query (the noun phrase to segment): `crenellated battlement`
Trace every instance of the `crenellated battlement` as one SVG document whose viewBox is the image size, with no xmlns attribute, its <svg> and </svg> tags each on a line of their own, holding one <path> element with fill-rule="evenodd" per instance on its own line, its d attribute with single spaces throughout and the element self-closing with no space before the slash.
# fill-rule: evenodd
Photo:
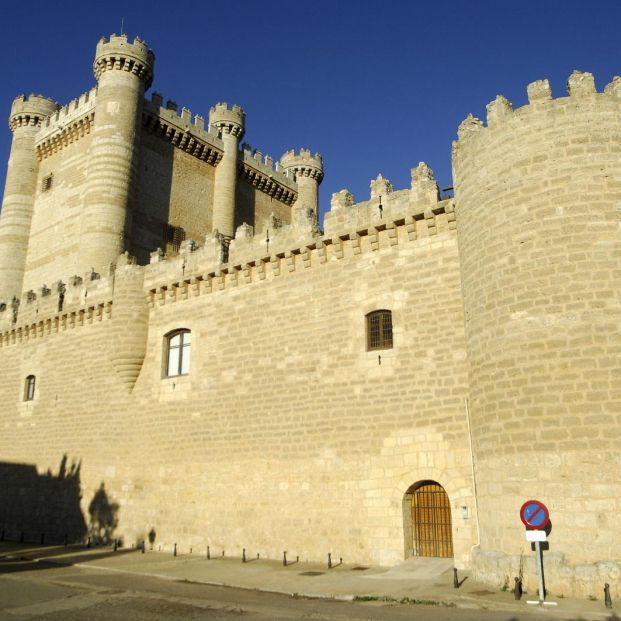
<svg viewBox="0 0 621 621">
<path fill-rule="evenodd" d="M 149 88 L 153 79 L 153 70 L 155 58 L 153 53 L 142 39 L 136 37 L 133 42 L 129 42 L 126 34 L 119 35 L 113 34 L 107 39 L 103 36 L 97 44 L 95 60 L 93 66 L 95 78 L 99 81 L 104 72 L 115 69 L 129 72 L 137 76 L 145 82 L 145 90 Z"/>
<path fill-rule="evenodd" d="M 240 139 L 243 137 L 245 129 L 245 112 L 239 105 L 232 105 L 230 108 L 226 102 L 220 102 L 211 107 L 209 113 L 209 126 L 214 127 L 221 132 L 234 135 Z"/>
<path fill-rule="evenodd" d="M 278 161 L 274 161 L 269 155 L 263 155 L 260 151 L 252 149 L 249 144 L 243 143 L 240 158 L 242 166 L 241 171 L 243 176 L 248 182 L 259 190 L 290 206 L 297 200 L 297 185 L 294 179 L 294 173 L 288 169 L 283 169 Z"/>
<path fill-rule="evenodd" d="M 60 108 L 45 120 L 36 138 L 36 148 L 38 159 L 42 160 L 85 135 L 90 133 L 94 120 L 96 101 L 97 87 L 95 87 Z"/>
<path fill-rule="evenodd" d="M 324 226 L 327 235 L 344 228 L 357 228 L 369 225 L 378 226 L 384 221 L 398 221 L 414 213 L 418 219 L 429 218 L 428 229 L 433 232 L 434 226 L 431 222 L 436 213 L 445 212 L 450 213 L 449 219 L 450 229 L 455 226 L 453 209 L 445 207 L 446 199 L 440 199 L 436 180 L 430 167 L 425 162 L 420 162 L 417 167 L 411 169 L 411 189 L 394 190 L 390 181 L 381 175 L 370 182 L 370 200 L 355 203 L 353 194 L 345 189 L 332 195 L 331 210 L 325 215 Z"/>
<path fill-rule="evenodd" d="M 165 106 L 161 93 L 153 92 L 150 100 L 145 100 L 143 110 L 143 126 L 149 131 L 172 143 L 176 147 L 214 166 L 222 159 L 224 146 L 216 128 L 205 127 L 204 118 L 198 114 L 193 115 L 191 111 L 183 106 L 179 112 L 177 104 L 169 99 Z"/>
<path fill-rule="evenodd" d="M 298 153 L 294 150 L 290 150 L 284 153 L 280 160 L 280 164 L 283 169 L 293 171 L 296 176 L 304 176 L 314 178 L 319 184 L 323 179 L 323 161 L 319 152 L 312 155 L 310 149 L 301 148 Z"/>
<path fill-rule="evenodd" d="M 590 73 L 576 70 L 569 76 L 567 83 L 567 97 L 553 98 L 550 85 L 547 79 L 534 81 L 527 86 L 528 104 L 518 108 L 514 109 L 512 103 L 500 94 L 486 106 L 487 117 L 485 124 L 470 113 L 458 127 L 458 141 L 454 144 L 454 148 L 478 135 L 481 130 L 501 128 L 513 119 L 524 120 L 531 115 L 539 113 L 545 114 L 554 108 L 563 108 L 570 105 L 584 105 L 584 110 L 590 114 L 594 112 L 591 103 L 601 103 L 615 99 L 621 99 L 621 77 L 617 76 L 606 86 L 603 92 L 598 93 L 595 86 L 594 76 Z"/>
<path fill-rule="evenodd" d="M 11 344 L 57 332 L 110 318 L 114 286 L 114 278 L 110 276 L 93 280 L 75 275 L 25 293 L 22 299 L 12 304 L 8 304 L 0 312 L 0 348 Z"/>
<path fill-rule="evenodd" d="M 14 132 L 18 127 L 27 126 L 32 126 L 39 127 L 59 108 L 59 104 L 51 98 L 47 98 L 41 95 L 31 94 L 28 96 L 20 95 L 15 98 L 12 105 L 9 120 L 9 128 Z"/>
</svg>

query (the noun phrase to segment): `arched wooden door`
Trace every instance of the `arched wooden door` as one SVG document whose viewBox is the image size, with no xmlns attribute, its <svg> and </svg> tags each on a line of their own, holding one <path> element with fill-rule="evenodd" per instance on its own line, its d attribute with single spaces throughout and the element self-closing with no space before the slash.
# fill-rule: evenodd
<svg viewBox="0 0 621 621">
<path fill-rule="evenodd" d="M 453 558 L 453 552 L 451 514 L 448 496 L 442 486 L 432 481 L 424 481 L 413 489 L 411 493 L 411 512 L 413 535 L 413 551 L 416 556 Z"/>
</svg>

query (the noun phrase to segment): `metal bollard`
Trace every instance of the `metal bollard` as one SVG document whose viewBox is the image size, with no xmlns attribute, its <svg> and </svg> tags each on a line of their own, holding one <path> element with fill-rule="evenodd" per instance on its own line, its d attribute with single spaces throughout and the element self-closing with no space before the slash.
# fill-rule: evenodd
<svg viewBox="0 0 621 621">
<path fill-rule="evenodd" d="M 20 538 L 19 542 L 22 543 L 24 543 L 24 533 L 23 530 L 20 534 Z"/>
<path fill-rule="evenodd" d="M 64 536 L 64 547 L 67 547 L 68 545 L 68 537 L 66 533 Z"/>
<path fill-rule="evenodd" d="M 145 542 L 143 539 L 141 546 L 141 553 L 144 554 L 145 552 Z"/>
<path fill-rule="evenodd" d="M 242 563 L 246 563 L 246 550 L 247 549 L 243 548 L 242 553 Z"/>
<path fill-rule="evenodd" d="M 41 533 L 41 536 L 40 545 L 44 545 L 45 543 L 45 533 Z"/>
<path fill-rule="evenodd" d="M 455 589 L 459 588 L 459 581 L 458 577 L 457 568 L 454 568 L 453 571 L 453 585 Z"/>
<path fill-rule="evenodd" d="M 177 545 L 178 544 L 174 543 L 173 554 L 174 557 L 178 556 L 177 555 Z"/>
<path fill-rule="evenodd" d="M 328 553 L 328 569 L 330 569 L 332 568 L 332 564 L 331 553 Z"/>
<path fill-rule="evenodd" d="M 522 587 L 522 582 L 520 578 L 515 576 L 514 580 L 515 584 L 514 589 L 513 591 L 515 600 L 520 600 L 522 596 L 523 592 Z"/>
<path fill-rule="evenodd" d="M 0 537 L 0 541 L 3 542 L 4 542 L 5 538 L 5 532 L 4 528 L 1 532 Z"/>
<path fill-rule="evenodd" d="M 118 541 L 115 537 L 113 545 L 113 551 L 116 552 L 118 548 Z"/>
<path fill-rule="evenodd" d="M 285 566 L 286 568 L 287 564 L 286 551 L 283 551 L 283 566 Z"/>
<path fill-rule="evenodd" d="M 207 546 L 206 556 L 207 560 L 210 560 L 210 546 Z"/>
<path fill-rule="evenodd" d="M 87 548 L 91 549 L 91 537 L 89 536 L 87 540 Z"/>
<path fill-rule="evenodd" d="M 613 607 L 609 589 L 610 589 L 609 583 L 605 583 L 604 587 L 604 591 L 605 597 L 604 599 L 606 608 L 610 609 Z"/>
</svg>

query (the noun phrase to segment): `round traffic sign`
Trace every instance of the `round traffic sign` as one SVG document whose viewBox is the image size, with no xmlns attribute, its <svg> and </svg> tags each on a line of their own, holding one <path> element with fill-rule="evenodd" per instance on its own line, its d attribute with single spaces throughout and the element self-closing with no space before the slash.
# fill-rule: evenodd
<svg viewBox="0 0 621 621">
<path fill-rule="evenodd" d="M 542 530 L 546 528 L 549 523 L 549 513 L 547 508 L 541 501 L 535 500 L 529 500 L 523 504 L 520 510 L 520 519 L 527 528 L 537 530 Z"/>
</svg>

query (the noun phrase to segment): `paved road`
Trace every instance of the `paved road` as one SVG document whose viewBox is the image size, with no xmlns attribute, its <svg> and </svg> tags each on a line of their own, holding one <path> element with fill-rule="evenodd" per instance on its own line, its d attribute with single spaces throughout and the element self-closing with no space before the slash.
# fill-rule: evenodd
<svg viewBox="0 0 621 621">
<path fill-rule="evenodd" d="M 420 605 L 391 605 L 380 602 L 350 602 L 303 599 L 261 592 L 189 583 L 72 566 L 66 567 L 40 562 L 0 559 L 0 621 L 32 620 L 53 621 L 147 621 L 230 620 L 242 618 L 251 621 L 285 621 L 290 620 L 329 621 L 400 621 L 404 620 L 427 621 L 550 621 L 550 615 L 526 613 L 518 618 L 513 614 Z"/>
</svg>

